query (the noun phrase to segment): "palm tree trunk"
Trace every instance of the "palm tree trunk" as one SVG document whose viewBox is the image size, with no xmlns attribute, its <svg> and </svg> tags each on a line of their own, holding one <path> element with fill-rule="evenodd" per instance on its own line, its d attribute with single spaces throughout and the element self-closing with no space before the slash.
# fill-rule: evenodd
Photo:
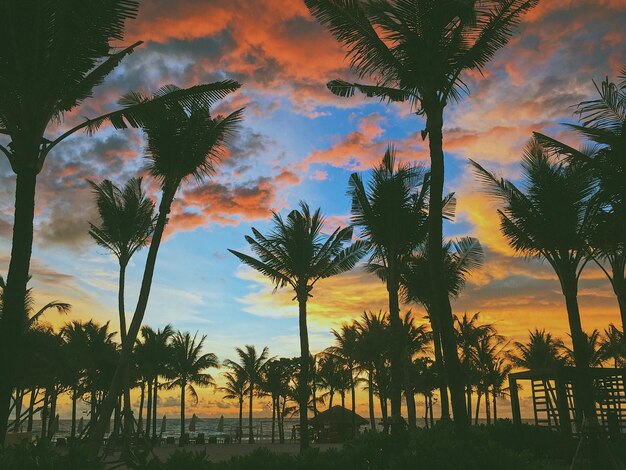
<svg viewBox="0 0 626 470">
<path fill-rule="evenodd" d="M 484 395 L 485 397 L 486 420 L 487 425 L 491 425 L 491 406 L 489 393 L 487 390 Z"/>
<path fill-rule="evenodd" d="M 273 395 L 272 398 L 272 417 L 271 438 L 271 443 L 274 444 L 275 442 L 275 432 L 276 412 L 276 399 Z"/>
<path fill-rule="evenodd" d="M 416 407 L 414 395 L 415 395 L 413 384 L 411 380 L 411 370 L 410 366 L 411 362 L 409 358 L 408 353 L 405 348 L 402 358 L 402 362 L 404 383 L 405 397 L 407 409 L 408 425 L 409 429 L 415 429 L 417 425 L 416 416 Z"/>
<path fill-rule="evenodd" d="M 33 225 L 35 202 L 35 193 L 37 172 L 33 169 L 18 170 L 16 180 L 14 222 L 13 229 L 11 255 L 3 300 L 3 314 L 0 326 L 0 446 L 4 444 L 11 407 L 11 396 L 15 383 L 16 365 L 15 360 L 24 329 L 24 307 L 31 259 L 33 239 Z"/>
<path fill-rule="evenodd" d="M 148 392 L 147 398 L 146 417 L 146 425 L 145 436 L 148 440 L 150 437 L 151 428 L 152 408 L 152 381 L 153 380 L 149 379 L 147 384 Z"/>
<path fill-rule="evenodd" d="M 138 416 L 137 427 L 137 436 L 138 434 L 139 436 L 143 429 L 143 410 L 144 406 L 145 388 L 145 383 L 142 379 L 140 382 L 140 400 Z"/>
<path fill-rule="evenodd" d="M 496 424 L 497 420 L 497 407 L 496 405 L 497 395 L 495 391 L 493 393 L 493 416 L 494 424 Z"/>
<path fill-rule="evenodd" d="M 435 366 L 437 373 L 438 382 L 440 394 L 441 416 L 442 420 L 450 420 L 450 415 L 446 376 L 441 345 L 440 328 L 435 316 L 428 311 L 428 316 L 430 320 L 432 331 L 434 351 L 435 361 Z"/>
<path fill-rule="evenodd" d="M 48 390 L 46 388 L 44 395 L 43 405 L 41 411 L 41 439 L 45 439 L 47 435 L 48 418 L 48 414 L 49 394 Z"/>
<path fill-rule="evenodd" d="M 428 397 L 426 393 L 424 393 L 424 418 L 425 428 L 428 429 L 429 427 L 428 416 L 429 412 L 428 403 Z"/>
<path fill-rule="evenodd" d="M 24 393 L 24 389 L 17 388 L 15 394 L 15 421 L 13 431 L 16 434 L 19 430 L 21 419 L 21 412 L 23 400 Z"/>
<path fill-rule="evenodd" d="M 250 382 L 249 391 L 249 411 L 248 442 L 250 444 L 254 443 L 253 426 L 252 420 L 253 416 L 253 402 L 254 384 Z"/>
<path fill-rule="evenodd" d="M 391 333 L 393 339 L 390 350 L 391 369 L 391 425 L 392 433 L 402 432 L 403 428 L 401 413 L 401 397 L 403 377 L 403 357 L 405 349 L 405 341 L 403 328 L 399 314 L 398 283 L 395 277 L 395 266 L 389 266 L 388 270 L 389 274 L 387 282 Z"/>
<path fill-rule="evenodd" d="M 70 434 L 71 438 L 75 438 L 76 436 L 76 427 L 77 405 L 77 391 L 73 389 L 72 396 L 71 421 L 71 430 Z"/>
<path fill-rule="evenodd" d="M 389 429 L 388 417 L 387 408 L 387 400 L 385 396 L 379 391 L 379 397 L 382 419 L 383 427 L 383 431 L 385 434 L 388 433 Z"/>
<path fill-rule="evenodd" d="M 238 440 L 240 444 L 242 442 L 243 426 L 243 397 L 241 397 L 239 401 L 239 421 L 238 436 Z"/>
<path fill-rule="evenodd" d="M 155 375 L 154 383 L 153 398 L 152 404 L 153 408 L 152 413 L 152 436 L 155 437 L 157 436 L 157 417 L 158 395 L 158 375 Z"/>
<path fill-rule="evenodd" d="M 36 387 L 33 387 L 30 392 L 30 394 L 28 416 L 27 431 L 31 433 L 33 426 L 34 414 L 34 410 L 36 402 L 39 391 Z"/>
<path fill-rule="evenodd" d="M 110 418 L 113 408 L 116 395 L 121 391 L 126 368 L 129 362 L 131 353 L 142 323 L 148 303 L 157 256 L 164 230 L 167 223 L 167 217 L 170 211 L 171 205 L 177 185 L 172 188 L 165 188 L 160 205 L 158 216 L 147 257 L 137 304 L 127 335 L 127 341 L 122 347 L 118 364 L 102 407 L 101 417 L 92 430 L 91 435 L 90 451 L 92 455 L 96 454 L 102 444 L 106 427 L 106 421 Z"/>
<path fill-rule="evenodd" d="M 356 436 L 357 432 L 356 419 L 356 408 L 355 387 L 355 383 L 353 375 L 353 368 L 351 364 L 350 369 L 350 376 L 351 396 L 351 400 L 352 422 L 352 426 L 353 436 Z"/>
<path fill-rule="evenodd" d="M 96 410 L 97 406 L 97 402 L 96 391 L 92 389 L 90 396 L 90 428 L 93 429 L 93 427 L 96 421 L 96 417 L 97 413 Z M 110 415 L 109 418 L 110 420 Z M 106 431 L 106 426 L 105 429 Z"/>
<path fill-rule="evenodd" d="M 612 276 L 611 281 L 618 303 L 622 325 L 622 331 L 626 333 L 626 279 L 624 273 L 624 266 L 622 261 L 616 265 L 612 266 Z"/>
<path fill-rule="evenodd" d="M 285 400 L 283 400 L 283 407 L 281 410 L 280 395 L 278 399 L 277 418 L 278 422 L 279 442 L 280 444 L 284 444 L 284 410 Z"/>
<path fill-rule="evenodd" d="M 478 391 L 477 394 L 477 400 L 475 414 L 475 420 L 474 424 L 477 425 L 478 425 L 479 414 L 481 398 L 482 395 L 480 391 Z"/>
<path fill-rule="evenodd" d="M 587 419 L 594 421 L 596 417 L 594 398 L 593 380 L 590 373 L 589 363 L 589 359 L 587 351 L 587 341 L 581 325 L 579 308 L 577 298 L 577 282 L 575 273 L 567 273 L 562 276 L 568 278 L 561 281 L 563 292 L 565 298 L 569 324 L 571 333 L 577 377 L 574 382 L 576 401 L 581 411 Z M 580 412 L 577 415 L 579 420 L 583 418 Z"/>
<path fill-rule="evenodd" d="M 428 398 L 429 414 L 431 427 L 434 427 L 434 421 L 433 404 L 433 400 L 432 393 L 431 393 Z"/>
<path fill-rule="evenodd" d="M 430 174 L 430 189 L 428 223 L 428 233 L 429 271 L 434 291 L 432 308 L 441 328 L 442 349 L 444 354 L 447 377 L 455 423 L 458 429 L 464 429 L 469 425 L 466 411 L 464 398 L 462 374 L 459 361 L 451 307 L 446 287 L 443 263 L 444 259 L 442 245 L 443 241 L 442 222 L 444 175 L 443 132 L 443 106 L 439 101 L 437 95 L 425 97 L 424 106 L 427 117 L 426 127 L 429 135 L 429 146 L 431 163 Z"/>
<path fill-rule="evenodd" d="M 184 437 L 185 431 L 185 386 L 186 386 L 185 382 L 181 382 L 181 390 L 180 420 L 181 425 L 180 432 L 180 444 L 182 445 Z"/>
<path fill-rule="evenodd" d="M 47 436 L 49 440 L 52 439 L 53 435 L 55 431 L 53 424 L 56 418 L 56 407 L 58 394 L 54 388 L 51 394 L 50 405 L 50 409 L 48 421 L 49 422 Z"/>
<path fill-rule="evenodd" d="M 133 418 L 131 406 L 130 388 L 129 384 L 130 380 L 129 373 L 130 373 L 129 366 L 127 365 L 124 372 L 123 399 L 123 416 L 124 420 L 123 429 L 123 438 L 124 442 L 127 442 L 132 432 L 133 424 Z M 121 344 L 123 345 L 126 340 L 126 330 L 125 307 L 125 282 L 126 262 L 120 262 L 119 284 L 118 293 L 118 306 L 120 326 L 120 330 Z"/>
<path fill-rule="evenodd" d="M 465 388 L 466 397 L 467 403 L 467 412 L 468 416 L 472 417 L 472 385 L 468 383 Z"/>
<path fill-rule="evenodd" d="M 301 364 L 299 381 L 299 409 L 300 431 L 300 452 L 304 452 L 309 447 L 307 406 L 309 394 L 308 386 L 309 372 L 309 346 L 307 322 L 307 301 L 308 293 L 306 286 L 301 292 L 297 292 L 297 296 L 299 305 L 299 328 L 300 336 Z"/>
<path fill-rule="evenodd" d="M 373 379 L 373 372 L 370 367 L 368 370 L 368 400 L 369 406 L 370 426 L 372 431 L 376 433 L 376 425 L 374 407 Z"/>
</svg>

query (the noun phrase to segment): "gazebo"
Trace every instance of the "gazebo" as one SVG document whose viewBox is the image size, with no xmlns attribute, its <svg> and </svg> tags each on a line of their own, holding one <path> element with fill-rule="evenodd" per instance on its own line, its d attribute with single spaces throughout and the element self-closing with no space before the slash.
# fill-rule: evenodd
<svg viewBox="0 0 626 470">
<path fill-rule="evenodd" d="M 523 381 L 530 382 L 535 426 L 543 426 L 569 434 L 578 433 L 577 424 L 579 420 L 576 414 L 574 383 L 576 371 L 576 367 L 558 366 L 559 367 L 542 370 L 529 370 L 509 374 L 509 388 L 510 392 L 513 422 L 520 425 L 522 421 L 518 389 L 518 382 Z M 625 370 L 620 368 L 591 368 L 590 372 L 594 382 L 596 408 L 598 421 L 610 434 L 626 432 L 626 393 Z"/>
<path fill-rule="evenodd" d="M 309 420 L 309 424 L 313 427 L 314 432 L 317 436 L 317 440 L 323 442 L 342 442 L 353 437 L 358 430 L 360 426 L 369 424 L 369 421 L 348 409 L 338 405 L 318 414 Z"/>
</svg>

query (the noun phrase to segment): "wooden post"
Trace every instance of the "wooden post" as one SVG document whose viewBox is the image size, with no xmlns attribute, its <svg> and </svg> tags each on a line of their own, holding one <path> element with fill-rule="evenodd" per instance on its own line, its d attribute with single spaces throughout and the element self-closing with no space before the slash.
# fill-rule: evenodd
<svg viewBox="0 0 626 470">
<path fill-rule="evenodd" d="M 555 382 L 557 398 L 557 403 L 559 418 L 559 429 L 563 434 L 568 436 L 572 434 L 571 422 L 567 397 L 565 382 L 563 375 L 558 369 L 555 378 Z"/>
<path fill-rule="evenodd" d="M 512 416 L 514 425 L 519 426 L 521 425 L 521 415 L 517 384 L 517 380 L 511 375 L 509 375 L 509 389 L 511 398 Z"/>
</svg>

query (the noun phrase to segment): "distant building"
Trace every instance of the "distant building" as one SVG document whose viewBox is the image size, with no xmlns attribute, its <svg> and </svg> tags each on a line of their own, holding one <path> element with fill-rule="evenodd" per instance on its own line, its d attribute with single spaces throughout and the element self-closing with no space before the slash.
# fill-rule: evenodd
<svg viewBox="0 0 626 470">
<path fill-rule="evenodd" d="M 338 405 L 320 413 L 309 420 L 309 423 L 313 429 L 315 440 L 319 442 L 343 442 L 353 437 L 358 431 L 360 426 L 368 425 L 369 421 L 348 409 Z"/>
</svg>

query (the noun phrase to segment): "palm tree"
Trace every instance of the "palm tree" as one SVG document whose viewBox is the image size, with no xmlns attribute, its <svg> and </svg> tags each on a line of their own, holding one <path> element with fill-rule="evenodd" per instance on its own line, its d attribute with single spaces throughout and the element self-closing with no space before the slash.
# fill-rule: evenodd
<svg viewBox="0 0 626 470">
<path fill-rule="evenodd" d="M 383 101 L 409 102 L 418 115 L 426 115 L 426 127 L 421 134 L 424 140 L 428 135 L 431 164 L 431 181 L 428 217 L 428 245 L 433 261 L 429 264 L 435 288 L 433 311 L 441 320 L 443 342 L 455 420 L 461 428 L 468 423 L 464 409 L 461 373 L 458 363 L 451 306 L 445 290 L 442 244 L 442 232 L 444 173 L 443 137 L 444 109 L 449 102 L 459 100 L 463 92 L 468 90 L 461 75 L 467 70 L 481 70 L 499 49 L 505 46 L 521 16 L 537 4 L 537 0 L 488 0 L 465 2 L 446 2 L 431 0 L 354 1 L 350 0 L 304 0 L 310 11 L 335 37 L 346 49 L 351 68 L 362 78 L 367 77 L 375 81 L 374 86 L 335 80 L 328 83 L 329 90 L 338 96 L 351 97 L 356 91 Z"/>
<path fill-rule="evenodd" d="M 354 436 L 357 432 L 356 421 L 356 386 L 357 377 L 355 377 L 355 367 L 358 339 L 358 331 L 355 324 L 349 325 L 343 324 L 339 332 L 333 329 L 332 333 L 335 338 L 336 344 L 329 350 L 334 354 L 340 357 L 347 367 L 349 378 L 349 383 L 351 394 L 351 399 L 352 423 Z"/>
<path fill-rule="evenodd" d="M 555 338 L 549 333 L 544 330 L 535 329 L 529 332 L 529 339 L 527 343 L 515 342 L 513 351 L 508 354 L 509 358 L 516 367 L 525 368 L 534 371 L 544 371 L 552 368 L 565 362 L 565 358 L 563 354 L 565 347 L 561 339 Z"/>
<path fill-rule="evenodd" d="M 254 237 L 246 236 L 247 241 L 259 259 L 233 250 L 229 250 L 243 262 L 271 279 L 276 288 L 290 286 L 294 291 L 299 307 L 299 322 L 301 357 L 301 366 L 299 383 L 300 423 L 300 448 L 304 451 L 308 446 L 308 424 L 307 413 L 309 373 L 309 348 L 307 322 L 307 302 L 317 281 L 351 270 L 367 250 L 364 242 L 358 241 L 344 248 L 345 244 L 352 239 L 352 228 L 338 228 L 329 236 L 321 235 L 325 220 L 318 208 L 312 215 L 308 205 L 304 202 L 300 202 L 300 210 L 292 210 L 285 220 L 280 214 L 273 213 L 274 230 L 266 237 L 253 228 Z"/>
<path fill-rule="evenodd" d="M 496 334 L 495 327 L 491 324 L 478 325 L 479 313 L 476 313 L 470 317 L 465 313 L 461 318 L 455 317 L 458 344 L 459 344 L 461 363 L 465 376 L 465 381 L 467 405 L 467 413 L 471 418 L 472 410 L 472 386 L 480 380 L 480 374 L 476 367 L 475 357 L 482 341 Z M 478 403 L 477 405 L 476 416 L 478 416 Z M 483 392 L 479 391 L 479 399 Z"/>
<path fill-rule="evenodd" d="M 590 140 L 593 146 L 578 150 L 553 138 L 537 133 L 535 135 L 543 145 L 564 155 L 574 163 L 590 169 L 599 182 L 599 190 L 596 196 L 601 209 L 598 214 L 596 230 L 589 239 L 594 250 L 594 260 L 603 271 L 609 280 L 618 301 L 623 329 L 626 328 L 626 239 L 624 235 L 626 231 L 626 165 L 623 158 L 626 147 L 626 134 L 624 130 L 626 123 L 626 67 L 623 67 L 619 83 L 612 82 L 607 78 L 597 87 L 598 98 L 580 103 L 577 110 L 580 117 L 580 124 L 568 124 L 569 128 L 574 130 L 584 138 Z M 610 266 L 607 270 L 601 261 L 607 261 Z"/>
<path fill-rule="evenodd" d="M 615 368 L 623 367 L 626 362 L 626 344 L 624 341 L 624 337 L 623 332 L 618 329 L 615 325 L 610 324 L 608 329 L 605 329 L 604 332 L 600 347 L 602 356 L 604 361 L 612 360 Z"/>
<path fill-rule="evenodd" d="M 424 173 L 421 167 L 401 163 L 396 165 L 395 150 L 390 146 L 379 165 L 373 169 L 371 179 L 367 188 L 359 174 L 355 173 L 350 176 L 348 192 L 352 199 L 351 224 L 361 230 L 360 237 L 367 241 L 372 249 L 372 254 L 365 269 L 376 274 L 386 285 L 388 293 L 390 323 L 393 339 L 391 350 L 391 387 L 392 428 L 401 428 L 401 395 L 403 376 L 407 376 L 409 365 L 400 317 L 399 295 L 400 283 L 403 261 L 413 249 L 425 240 L 427 215 L 426 211 L 428 187 L 424 180 Z M 413 394 L 406 393 L 407 409 L 415 410 Z M 416 424 L 413 412 L 409 411 L 409 427 L 414 428 Z"/>
<path fill-rule="evenodd" d="M 192 99 L 178 103 L 170 101 L 144 108 L 139 118 L 147 139 L 146 147 L 147 171 L 160 183 L 162 194 L 157 218 L 146 261 L 138 300 L 127 334 L 127 340 L 122 349 L 119 364 L 113 379 L 103 407 L 103 420 L 92 435 L 92 452 L 101 444 L 106 422 L 113 409 L 114 399 L 123 386 L 123 380 L 132 349 L 140 329 L 147 306 L 158 252 L 174 198 L 181 185 L 192 178 L 199 182 L 213 175 L 215 171 L 215 163 L 224 152 L 226 143 L 233 135 L 241 119 L 243 110 L 239 109 L 225 117 L 211 117 L 210 106 L 239 87 L 237 82 L 227 80 L 203 86 L 208 90 L 202 100 Z M 147 97 L 139 93 L 132 93 L 125 96 L 121 102 L 131 107 L 150 104 L 164 96 L 177 95 L 180 90 L 172 86 L 165 86 L 152 97 Z"/>
<path fill-rule="evenodd" d="M 121 343 L 123 347 L 126 337 L 126 325 L 124 296 L 125 290 L 125 276 L 127 265 L 135 252 L 147 245 L 148 239 L 154 228 L 154 202 L 147 197 L 141 186 L 141 178 L 131 178 L 121 190 L 109 180 L 104 180 L 99 184 L 89 181 L 95 195 L 96 204 L 100 218 L 100 225 L 91 224 L 89 233 L 98 245 L 105 248 L 114 254 L 118 260 L 119 268 L 118 307 Z M 127 376 L 124 388 L 124 437 L 128 438 L 132 430 L 132 415 L 130 399 L 130 391 Z"/>
<path fill-rule="evenodd" d="M 246 378 L 249 396 L 249 428 L 248 443 L 254 443 L 253 426 L 252 418 L 253 416 L 253 399 L 254 393 L 258 391 L 261 384 L 264 371 L 269 359 L 269 350 L 265 346 L 260 354 L 258 354 L 255 347 L 251 345 L 245 345 L 244 349 L 235 348 L 240 360 L 239 364 L 229 360 L 225 360 L 225 365 L 234 369 L 240 368 Z"/>
<path fill-rule="evenodd" d="M 14 380 L 14 353 L 23 333 L 21 311 L 28 281 L 32 248 L 36 182 L 48 157 L 56 146 L 83 128 L 92 133 L 108 120 L 115 128 L 137 127 L 141 122 L 141 114 L 164 103 L 200 101 L 215 97 L 216 88 L 213 84 L 201 85 L 159 96 L 149 102 L 124 105 L 121 109 L 90 119 L 54 135 L 65 114 L 78 108 L 120 63 L 142 43 L 138 42 L 120 49 L 113 47 L 111 43 L 123 40 L 125 22 L 137 15 L 139 0 L 69 0 L 61 2 L 27 0 L 16 4 L 5 3 L 0 8 L 0 15 L 6 22 L 0 34 L 0 131 L 10 139 L 10 145 L 0 147 L 16 176 L 14 223 L 11 256 L 7 279 L 6 313 L 0 328 L 0 442 L 4 441 L 11 392 Z M 232 90 L 234 83 L 230 81 L 218 94 L 225 88 Z"/>
<path fill-rule="evenodd" d="M 584 416 L 593 421 L 595 414 L 592 379 L 589 372 L 589 360 L 586 336 L 582 329 L 577 296 L 579 277 L 589 258 L 586 242 L 593 226 L 596 205 L 591 202 L 596 186 L 590 172 L 584 167 L 556 161 L 557 156 L 533 139 L 527 146 L 522 162 L 522 169 L 526 192 L 521 191 L 513 183 L 497 177 L 475 162 L 471 161 L 478 177 L 492 196 L 504 204 L 503 210 L 499 210 L 502 231 L 512 248 L 521 255 L 546 260 L 554 270 L 559 280 L 565 300 L 576 365 L 580 379 L 576 390 L 581 408 L 577 416 Z"/>
<path fill-rule="evenodd" d="M 501 350 L 500 353 L 504 356 L 497 356 L 489 365 L 487 372 L 487 383 L 491 386 L 493 403 L 493 419 L 495 424 L 497 421 L 497 398 L 507 396 L 509 389 L 504 385 L 507 383 L 508 377 L 513 368 L 513 364 L 506 362 L 506 357 L 508 353 Z"/>
<path fill-rule="evenodd" d="M 439 385 L 442 419 L 449 419 L 450 416 L 446 376 L 444 368 L 443 353 L 441 343 L 441 329 L 437 317 L 431 313 L 432 294 L 434 290 L 430 275 L 427 246 L 422 245 L 412 253 L 405 264 L 401 279 L 401 288 L 406 302 L 412 302 L 420 304 L 425 308 L 432 327 L 435 361 L 435 366 L 438 370 L 436 376 L 440 381 Z M 446 287 L 449 297 L 458 297 L 471 273 L 482 266 L 484 259 L 482 247 L 478 239 L 470 237 L 464 237 L 457 240 L 447 241 L 444 245 L 444 267 L 446 275 Z M 468 407 L 468 414 L 472 414 Z"/>
<path fill-rule="evenodd" d="M 156 436 L 157 422 L 157 408 L 158 400 L 159 376 L 167 375 L 167 370 L 171 355 L 170 341 L 174 335 L 174 331 L 171 325 L 168 324 L 162 329 L 155 330 L 148 326 L 143 326 L 141 330 L 143 341 L 137 345 L 135 356 L 142 375 L 147 381 L 148 392 L 147 399 L 146 438 L 149 438 L 152 430 L 152 437 Z"/>
<path fill-rule="evenodd" d="M 227 399 L 233 399 L 238 401 L 239 407 L 239 422 L 237 430 L 237 439 L 241 444 L 243 425 L 243 405 L 245 397 L 248 391 L 248 381 L 244 370 L 238 363 L 229 364 L 227 365 L 232 368 L 232 371 L 223 373 L 226 380 L 225 386 L 219 387 L 219 390 L 225 394 L 222 398 Z M 269 382 L 268 380 L 263 383 Z"/>
<path fill-rule="evenodd" d="M 180 444 L 184 445 L 185 431 L 185 396 L 188 392 L 197 404 L 198 396 L 194 386 L 214 386 L 215 383 L 212 376 L 204 371 L 210 368 L 219 368 L 219 362 L 216 355 L 212 353 L 202 353 L 203 345 L 206 338 L 205 334 L 197 341 L 197 333 L 192 337 L 189 332 L 178 332 L 172 337 L 171 354 L 169 362 L 170 375 L 172 379 L 167 388 L 180 387 L 181 392 L 180 413 L 181 426 L 180 437 Z"/>
</svg>

